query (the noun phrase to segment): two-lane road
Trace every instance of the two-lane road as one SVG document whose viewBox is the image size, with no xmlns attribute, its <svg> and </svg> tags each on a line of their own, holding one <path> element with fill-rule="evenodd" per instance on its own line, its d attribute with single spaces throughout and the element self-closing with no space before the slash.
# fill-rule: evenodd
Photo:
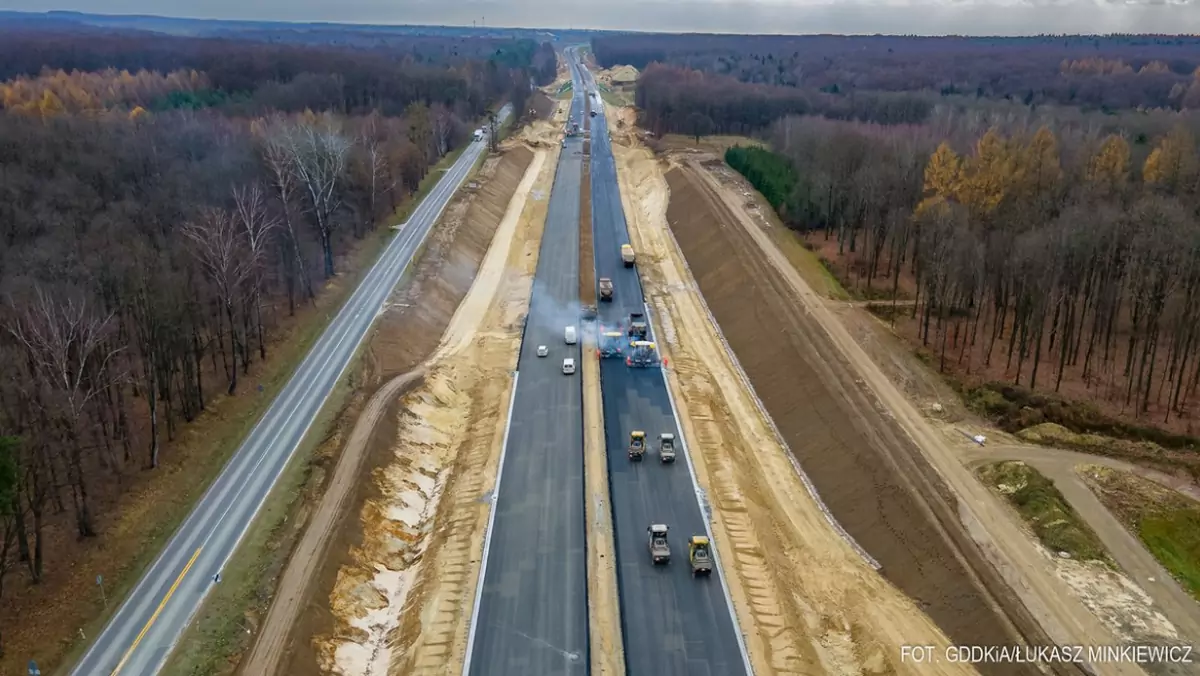
<svg viewBox="0 0 1200 676">
<path fill-rule="evenodd" d="M 692 535 L 706 535 L 706 517 L 701 510 L 685 444 L 661 369 L 630 368 L 620 359 L 604 359 L 600 368 L 616 552 L 626 670 L 629 675 L 684 676 L 750 676 L 750 668 L 721 570 L 717 567 L 710 578 L 692 578 L 687 543 Z M 607 325 L 626 323 L 630 312 L 644 312 L 644 298 L 637 268 L 623 268 L 619 248 L 630 241 L 602 104 L 591 124 L 591 186 L 596 276 L 613 279 L 613 302 L 601 303 L 600 318 Z M 647 549 L 646 528 L 653 523 L 668 524 L 672 561 L 666 566 L 652 565 Z M 624 452 L 631 431 L 645 431 L 649 448 L 641 462 L 630 461 Z M 672 464 L 661 464 L 657 451 L 659 434 L 675 434 L 678 460 Z M 594 91 L 596 85 L 585 68 L 586 87 Z"/>
<path fill-rule="evenodd" d="M 578 297 L 580 192 L 582 176 L 582 138 L 570 137 L 561 150 L 549 202 L 518 365 L 517 380 L 496 491 L 476 604 L 469 634 L 464 676 L 585 676 L 590 672 L 581 375 L 562 373 L 563 358 L 580 359 L 580 344 L 566 344 L 564 327 L 581 324 Z M 584 106 L 576 71 L 572 70 L 575 86 L 568 123 L 579 120 Z M 548 347 L 548 357 L 536 357 L 537 345 Z"/>
<path fill-rule="evenodd" d="M 79 676 L 98 676 L 106 674 L 149 675 L 157 673 L 211 588 L 218 573 L 232 555 L 289 460 L 360 345 L 386 300 L 450 199 L 487 145 L 478 141 L 467 148 L 403 226 L 310 351 L 289 382 L 194 509 L 72 672 Z M 507 105 L 498 113 L 501 121 L 508 117 L 511 108 Z"/>
</svg>

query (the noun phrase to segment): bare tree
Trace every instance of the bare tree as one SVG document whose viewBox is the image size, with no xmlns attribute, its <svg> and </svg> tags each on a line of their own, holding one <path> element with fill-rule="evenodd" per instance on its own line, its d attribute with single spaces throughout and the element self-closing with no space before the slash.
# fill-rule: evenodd
<svg viewBox="0 0 1200 676">
<path fill-rule="evenodd" d="M 248 268 L 248 278 L 251 284 L 251 296 L 253 305 L 260 358 L 265 360 L 266 356 L 262 302 L 262 296 L 267 250 L 272 234 L 279 226 L 279 221 L 267 209 L 262 188 L 257 182 L 247 187 L 235 187 L 233 192 L 235 205 L 235 214 L 246 242 L 246 264 Z"/>
<path fill-rule="evenodd" d="M 387 181 L 388 165 L 385 148 L 379 140 L 378 122 L 378 114 L 372 113 L 367 119 L 365 126 L 359 138 L 359 142 L 365 153 L 365 166 L 368 182 L 368 212 L 364 225 L 366 230 L 372 230 L 379 215 L 379 198 L 394 188 L 395 183 Z"/>
<path fill-rule="evenodd" d="M 67 469 L 78 533 L 82 538 L 95 535 L 82 442 L 82 427 L 88 405 L 111 386 L 123 381 L 124 373 L 115 369 L 114 358 L 121 349 L 111 347 L 109 337 L 113 315 L 95 316 L 83 301 L 55 298 L 38 286 L 32 301 L 9 327 L 9 331 L 25 351 L 28 360 L 46 392 L 47 414 L 61 432 L 67 455 Z"/>
<path fill-rule="evenodd" d="M 453 114 L 447 107 L 440 103 L 434 103 L 431 110 L 433 138 L 438 159 L 445 156 L 449 149 L 449 142 L 454 126 Z"/>
<path fill-rule="evenodd" d="M 201 211 L 200 218 L 185 225 L 182 232 L 192 241 L 192 252 L 213 284 L 222 310 L 229 325 L 231 358 L 227 368 L 229 379 L 228 394 L 234 394 L 237 384 L 237 368 L 238 344 L 234 308 L 237 291 L 250 274 L 252 268 L 244 252 L 245 243 L 238 235 L 238 229 L 231 214 L 224 209 L 207 208 Z"/>
<path fill-rule="evenodd" d="M 335 223 L 332 217 L 342 203 L 340 184 L 346 172 L 346 165 L 351 143 L 341 132 L 331 116 L 326 115 L 314 123 L 292 126 L 285 137 L 288 144 L 292 168 L 307 199 L 310 210 L 313 214 L 322 248 L 326 278 L 335 275 L 332 239 Z"/>
<path fill-rule="evenodd" d="M 263 159 L 271 176 L 276 195 L 280 203 L 283 224 L 286 231 L 286 243 L 290 250 L 292 260 L 296 268 L 295 273 L 288 276 L 289 310 L 294 314 L 294 302 L 293 283 L 297 275 L 310 302 L 316 297 L 291 216 L 291 208 L 295 193 L 298 188 L 296 175 L 285 128 L 277 124 L 269 131 L 263 147 Z"/>
</svg>

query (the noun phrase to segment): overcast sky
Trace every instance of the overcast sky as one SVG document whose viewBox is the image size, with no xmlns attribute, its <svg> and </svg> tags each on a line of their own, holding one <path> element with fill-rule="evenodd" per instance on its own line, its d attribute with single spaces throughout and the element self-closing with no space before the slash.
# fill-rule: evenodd
<svg viewBox="0 0 1200 676">
<path fill-rule="evenodd" d="M 562 27 L 683 32 L 780 33 L 1027 35 L 1041 33 L 1200 33 L 1200 0 L 663 0 L 253 0 L 65 0 L 66 4 L 49 6 L 42 0 L 0 0 L 0 8 L 31 11 L 57 9 L 116 14 L 152 14 L 181 17 L 398 24 L 435 24 L 466 25 L 482 20 L 488 25 L 535 27 Z"/>
</svg>

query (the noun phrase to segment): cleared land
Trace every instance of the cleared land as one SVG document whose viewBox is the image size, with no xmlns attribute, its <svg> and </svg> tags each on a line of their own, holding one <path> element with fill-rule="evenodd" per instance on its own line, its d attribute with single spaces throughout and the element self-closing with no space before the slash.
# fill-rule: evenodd
<svg viewBox="0 0 1200 676">
<path fill-rule="evenodd" d="M 1096 534 L 1117 567 L 1062 557 L 1058 549 L 1042 542 L 1036 546 L 1046 568 L 1110 631 L 1116 642 L 1174 644 L 1189 636 L 1200 636 L 1200 607 L 1168 576 L 1158 562 L 1091 493 L 1078 473 L 1084 464 L 1098 464 L 1122 472 L 1130 472 L 1199 500 L 1200 489 L 1185 475 L 1167 473 L 1195 459 L 1182 452 L 1165 449 L 1149 443 L 1134 443 L 1087 435 L 1074 435 L 1051 423 L 1028 428 L 1014 436 L 995 429 L 972 415 L 946 380 L 917 355 L 889 327 L 878 308 L 867 302 L 826 300 L 824 306 L 880 371 L 923 415 L 929 425 L 941 433 L 942 440 L 927 447 L 946 446 L 968 467 L 1005 461 L 1022 461 L 1054 481 L 1068 503 Z M 696 159 L 723 194 L 727 204 L 738 204 L 752 226 L 782 254 L 805 282 L 828 298 L 841 299 L 847 297 L 814 252 L 804 247 L 801 238 L 781 225 L 768 204 L 735 172 L 709 154 L 688 147 L 672 155 Z M 1150 664 L 1145 669 L 1152 673 L 1177 673 L 1186 665 Z M 1022 590 L 1024 581 L 1002 567 L 1009 583 Z M 970 434 L 986 433 L 988 444 L 982 447 L 969 440 Z M 1090 456 L 1052 446 L 1064 446 L 1111 457 Z M 1025 529 L 1031 542 L 1037 542 L 1036 523 Z M 895 304 L 904 312 L 905 300 Z M 1119 458 L 1137 461 L 1141 467 Z M 879 304 L 886 310 L 892 302 Z"/>
<path fill-rule="evenodd" d="M 1111 642 L 1111 634 L 1074 598 L 1063 598 L 1060 587 L 999 501 L 974 479 L 870 362 L 778 251 L 731 206 L 738 203 L 694 165 L 668 172 L 672 198 L 667 216 L 704 295 L 764 404 L 837 519 L 883 566 L 883 573 L 922 607 L 956 644 L 1010 644 L 1019 637 L 1037 644 L 1050 643 L 1042 626 L 1060 642 Z M 988 673 L 1029 673 L 1030 666 L 1006 664 L 980 666 Z M 938 476 L 948 474 L 963 502 L 958 501 Z M 1105 665 L 1102 669 L 1123 674 L 1128 665 Z M 1021 604 L 1004 582 L 1014 584 L 1022 593 Z M 995 540 L 1005 543 L 1003 553 L 993 549 Z M 976 536 L 986 544 L 982 552 L 973 540 Z"/>
<path fill-rule="evenodd" d="M 354 442 L 363 448 L 345 449 L 359 454 L 360 469 L 342 501 L 340 513 L 325 524 L 333 533 L 312 569 L 300 615 L 280 650 L 277 636 L 265 640 L 280 660 L 275 663 L 275 673 L 300 674 L 321 672 L 321 657 L 333 664 L 329 645 L 313 639 L 332 634 L 338 621 L 330 609 L 330 599 L 336 588 L 345 591 L 349 578 L 358 580 L 351 593 L 370 591 L 375 569 L 354 563 L 380 547 L 393 557 L 384 560 L 395 565 L 403 558 L 369 529 L 364 519 L 346 515 L 396 516 L 389 501 L 405 499 L 386 491 L 398 487 L 387 480 L 399 474 L 387 471 L 396 463 L 395 445 L 401 422 L 412 414 L 395 397 L 412 387 L 403 402 L 416 406 L 421 395 L 444 382 L 445 374 L 419 368 L 437 348 L 460 303 L 465 299 L 512 195 L 534 153 L 520 146 L 486 160 L 475 178 L 464 187 L 438 223 L 412 274 L 412 281 L 396 292 L 380 320 L 364 357 L 363 388 L 369 392 L 387 382 L 394 387 L 398 376 L 416 371 L 418 378 L 395 391 L 380 410 L 379 394 L 368 403 L 366 396 L 342 418 L 340 427 L 325 444 L 336 449 Z M 378 421 L 373 431 L 363 428 L 350 433 L 350 427 L 364 410 Z M 365 632 L 342 619 L 343 634 L 366 639 Z M 243 673 L 256 673 L 263 661 L 244 666 Z M 279 597 L 301 593 L 294 589 L 280 589 Z M 382 517 L 379 522 L 399 523 Z M 339 574 L 345 566 L 349 574 Z"/>
<path fill-rule="evenodd" d="M 647 150 L 634 144 L 614 123 L 612 131 L 623 204 L 652 312 L 661 334 L 660 345 L 671 366 L 668 375 L 699 477 L 713 509 L 714 534 L 757 674 L 840 673 L 974 673 L 965 665 L 916 665 L 900 661 L 900 644 L 946 645 L 947 639 L 917 607 L 876 574 L 831 526 L 804 485 L 727 348 L 666 225 L 668 186 L 662 167 Z"/>
</svg>

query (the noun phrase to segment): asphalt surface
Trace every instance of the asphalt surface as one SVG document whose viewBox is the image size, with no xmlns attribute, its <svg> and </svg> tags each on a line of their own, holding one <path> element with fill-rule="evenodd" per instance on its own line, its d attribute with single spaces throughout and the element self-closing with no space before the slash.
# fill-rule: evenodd
<svg viewBox="0 0 1200 676">
<path fill-rule="evenodd" d="M 486 146 L 486 142 L 475 142 L 463 153 L 400 230 L 319 339 L 280 394 L 188 517 L 72 672 L 78 676 L 156 674 L 214 584 L 214 577 L 228 561 L 278 478 L 348 364 L 423 240 Z M 512 109 L 506 105 L 498 114 L 503 121 Z"/>
<path fill-rule="evenodd" d="M 572 357 L 579 363 L 582 331 L 578 298 L 580 192 L 582 176 L 582 139 L 568 138 L 561 152 L 551 193 L 518 365 L 518 375 L 484 559 L 482 581 L 469 636 L 464 674 L 468 676 L 582 676 L 589 673 L 589 650 L 581 375 L 562 374 L 563 358 Z M 571 119 L 581 120 L 583 100 L 577 93 L 571 103 Z M 564 330 L 568 324 L 577 326 L 578 344 L 566 345 Z M 548 357 L 536 357 L 538 344 L 549 347 Z"/>
<path fill-rule="evenodd" d="M 685 456 L 687 451 L 671 405 L 663 371 L 659 368 L 630 368 L 620 359 L 603 359 L 600 369 L 621 608 L 621 621 L 627 672 L 630 676 L 734 676 L 748 673 L 749 668 L 719 568 L 710 577 L 692 578 L 686 545 L 693 535 L 706 535 L 705 521 Z M 606 325 L 627 324 L 630 312 L 646 312 L 637 268 L 623 268 L 619 248 L 630 241 L 622 207 L 613 157 L 602 105 L 591 125 L 591 196 L 596 276 L 613 279 L 613 301 L 600 304 L 599 319 Z M 672 561 L 656 567 L 649 557 L 646 528 L 653 523 L 668 524 Z M 658 436 L 663 432 L 675 434 L 677 458 L 675 464 L 662 464 L 658 455 Z M 645 431 L 648 449 L 640 463 L 629 460 L 626 451 L 631 431 Z M 590 88 L 595 89 L 589 74 L 584 74 Z"/>
</svg>

